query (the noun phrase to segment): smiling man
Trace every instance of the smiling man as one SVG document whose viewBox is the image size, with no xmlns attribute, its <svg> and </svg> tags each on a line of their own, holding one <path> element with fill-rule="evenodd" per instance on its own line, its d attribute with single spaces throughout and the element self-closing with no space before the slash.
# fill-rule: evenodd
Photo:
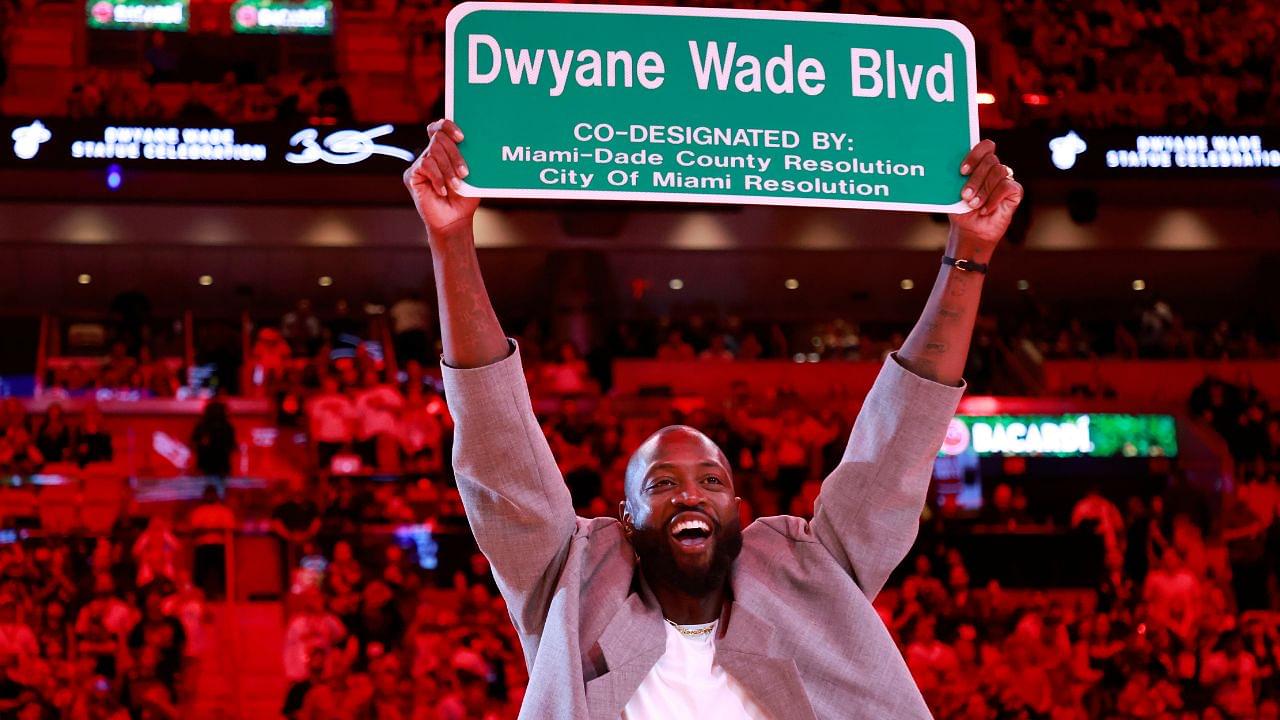
<svg viewBox="0 0 1280 720">
<path fill-rule="evenodd" d="M 455 192 L 467 169 L 459 149 L 465 135 L 444 119 L 429 126 L 430 145 L 403 177 L 428 233 L 441 315 L 445 382 L 456 425 L 453 463 L 471 527 L 491 565 L 522 643 L 530 677 L 520 717 L 546 719 L 700 720 L 854 718 L 928 718 L 928 709 L 871 602 L 913 543 L 937 451 L 964 388 L 961 380 L 987 265 L 1024 193 L 986 140 L 972 150 L 958 171 L 968 177 L 961 196 L 974 209 L 951 217 L 951 232 L 937 280 L 918 323 L 899 351 L 890 356 L 865 401 L 842 460 L 824 483 L 811 520 L 787 516 L 762 518 L 741 529 L 732 470 L 723 452 L 697 429 L 676 425 L 656 432 L 637 449 L 626 469 L 626 497 L 616 518 L 575 518 L 568 491 L 533 412 L 519 357 L 498 323 L 480 275 L 471 224 L 479 200 Z"/>
</svg>

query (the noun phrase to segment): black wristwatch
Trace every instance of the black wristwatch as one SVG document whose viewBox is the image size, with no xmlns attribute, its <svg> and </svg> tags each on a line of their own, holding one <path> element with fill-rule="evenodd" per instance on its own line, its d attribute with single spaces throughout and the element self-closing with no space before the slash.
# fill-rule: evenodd
<svg viewBox="0 0 1280 720">
<path fill-rule="evenodd" d="M 979 273 L 985 275 L 988 271 L 988 264 L 976 262 L 971 260 L 959 259 L 944 255 L 941 260 L 941 264 L 951 266 L 962 271 Z"/>
</svg>

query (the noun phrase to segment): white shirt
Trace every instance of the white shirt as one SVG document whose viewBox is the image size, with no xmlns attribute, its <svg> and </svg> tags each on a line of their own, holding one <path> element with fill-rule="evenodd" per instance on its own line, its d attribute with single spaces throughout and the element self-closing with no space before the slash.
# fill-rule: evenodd
<svg viewBox="0 0 1280 720">
<path fill-rule="evenodd" d="M 286 679 L 297 682 L 308 677 L 309 657 L 318 648 L 330 649 L 339 643 L 346 634 L 346 629 L 337 617 L 328 613 L 318 615 L 300 614 L 292 619 L 287 628 L 284 644 L 283 661 Z"/>
<path fill-rule="evenodd" d="M 356 410 L 360 423 L 360 438 L 365 439 L 382 434 L 397 434 L 397 414 L 403 403 L 403 398 L 397 390 L 385 385 L 378 385 L 361 391 L 356 397 Z"/>
<path fill-rule="evenodd" d="M 715 622 L 705 625 L 680 626 L 687 630 L 712 628 L 711 632 L 698 637 L 687 637 L 669 623 L 664 623 L 666 630 L 666 651 L 649 672 L 623 710 L 620 720 L 768 720 L 768 715 L 752 701 L 746 689 L 715 663 Z"/>
<path fill-rule="evenodd" d="M 397 334 L 413 330 L 429 330 L 431 318 L 431 309 L 425 302 L 414 299 L 405 299 L 397 302 L 391 306 L 389 313 L 392 320 L 393 330 Z"/>
<path fill-rule="evenodd" d="M 349 441 L 353 435 L 350 424 L 356 413 L 355 406 L 347 396 L 339 393 L 318 395 L 311 401 L 309 409 L 310 426 L 313 439 L 318 442 L 341 443 Z"/>
</svg>

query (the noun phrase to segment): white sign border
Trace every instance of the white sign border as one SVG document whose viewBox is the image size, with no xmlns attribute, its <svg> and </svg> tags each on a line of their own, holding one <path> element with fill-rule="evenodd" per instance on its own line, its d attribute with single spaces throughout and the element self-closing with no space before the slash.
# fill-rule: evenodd
<svg viewBox="0 0 1280 720">
<path fill-rule="evenodd" d="M 973 34 L 959 21 L 870 15 L 729 9 L 545 3 L 495 2 L 468 1 L 455 6 L 447 15 L 445 45 L 445 117 L 452 119 L 454 114 L 453 80 L 455 30 L 460 21 L 471 13 L 491 10 L 533 12 L 583 12 L 622 14 L 746 18 L 795 21 L 921 27 L 945 30 L 959 39 L 966 51 L 967 95 L 969 109 L 970 147 L 976 146 L 980 137 L 976 96 L 976 55 Z M 547 190 L 508 188 L 479 188 L 463 181 L 460 190 L 463 195 L 477 197 L 577 200 L 637 200 L 663 202 L 793 206 L 953 213 L 962 214 L 972 210 L 962 199 L 950 205 L 899 202 L 719 194 L 672 193 L 616 190 Z"/>
</svg>

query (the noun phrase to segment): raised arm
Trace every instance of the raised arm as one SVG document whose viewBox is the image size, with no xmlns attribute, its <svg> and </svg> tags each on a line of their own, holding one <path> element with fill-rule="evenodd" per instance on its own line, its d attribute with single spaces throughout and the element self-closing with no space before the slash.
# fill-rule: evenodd
<svg viewBox="0 0 1280 720">
<path fill-rule="evenodd" d="M 456 193 L 467 169 L 457 145 L 465 136 L 451 121 L 441 120 L 429 125 L 430 145 L 403 177 L 427 229 L 441 319 L 447 401 L 455 422 L 454 467 L 459 489 L 476 542 L 488 558 L 515 622 L 526 638 L 525 649 L 532 656 L 575 525 L 570 495 L 534 414 L 519 358 L 501 329 L 482 280 L 474 244 L 472 220 L 479 201 Z"/>
<path fill-rule="evenodd" d="M 469 173 L 457 146 L 465 136 L 451 120 L 439 120 L 428 126 L 430 144 L 403 176 L 418 211 L 426 226 L 434 270 L 445 362 L 453 368 L 476 368 L 491 364 L 509 355 L 508 343 L 493 309 L 481 275 L 475 249 L 472 220 L 479 203 L 477 198 L 466 197 L 456 193 L 456 187 Z"/>
<path fill-rule="evenodd" d="M 985 274 L 942 265 L 922 314 L 897 355 L 902 365 L 920 377 L 947 385 L 958 385 L 961 380 L 976 319 Z M 985 140 L 974 147 L 962 164 L 961 173 L 970 177 L 962 190 L 962 197 L 973 209 L 966 214 L 950 216 L 950 230 L 945 257 L 988 265 L 998 243 L 1005 233 L 1023 196 L 1023 188 L 1012 178 L 1012 170 L 999 161 L 993 141 Z"/>
<path fill-rule="evenodd" d="M 984 274 L 943 264 L 923 313 L 902 348 L 889 358 L 863 404 L 842 461 L 822 485 L 811 527 L 816 537 L 852 575 L 867 595 L 873 599 L 914 542 L 936 455 L 963 391 L 962 374 L 977 313 Z M 945 257 L 987 265 L 1024 192 L 994 153 L 994 143 L 983 141 L 966 157 L 960 171 L 970 177 L 961 194 L 974 210 L 953 217 Z"/>
</svg>

